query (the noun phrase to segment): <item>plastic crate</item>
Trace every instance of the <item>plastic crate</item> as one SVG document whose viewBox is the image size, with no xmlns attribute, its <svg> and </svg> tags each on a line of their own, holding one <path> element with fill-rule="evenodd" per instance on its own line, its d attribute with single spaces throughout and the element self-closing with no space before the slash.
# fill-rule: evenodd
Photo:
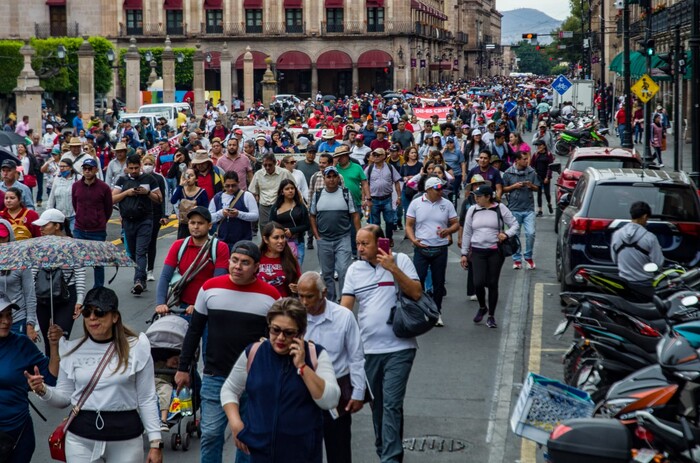
<svg viewBox="0 0 700 463">
<path fill-rule="evenodd" d="M 574 418 L 587 418 L 593 415 L 594 404 L 588 393 L 555 380 L 532 373 L 529 373 L 512 414 L 511 419 L 511 428 L 515 434 L 541 444 L 545 444 L 556 425 L 563 421 Z"/>
</svg>

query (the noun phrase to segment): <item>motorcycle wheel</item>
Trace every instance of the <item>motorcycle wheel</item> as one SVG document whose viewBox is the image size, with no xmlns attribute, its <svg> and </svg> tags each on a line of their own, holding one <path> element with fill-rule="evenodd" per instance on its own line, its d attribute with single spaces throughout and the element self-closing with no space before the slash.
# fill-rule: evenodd
<svg viewBox="0 0 700 463">
<path fill-rule="evenodd" d="M 570 155 L 571 147 L 569 143 L 561 139 L 556 142 L 554 149 L 555 153 L 560 156 L 568 156 Z"/>
<path fill-rule="evenodd" d="M 595 350 L 591 347 L 583 344 L 583 340 L 579 340 L 576 346 L 563 361 L 564 365 L 564 382 L 569 385 L 576 386 L 576 381 L 581 373 L 580 369 L 585 360 L 597 358 L 598 356 Z"/>
<path fill-rule="evenodd" d="M 608 147 L 609 145 L 607 138 L 603 137 L 602 137 L 600 141 L 596 141 L 595 145 L 598 146 L 604 147 Z"/>
</svg>

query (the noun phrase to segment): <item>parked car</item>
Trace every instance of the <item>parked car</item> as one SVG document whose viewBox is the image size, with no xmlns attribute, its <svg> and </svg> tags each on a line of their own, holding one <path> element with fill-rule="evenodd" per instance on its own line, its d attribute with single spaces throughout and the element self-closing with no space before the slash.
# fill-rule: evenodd
<svg viewBox="0 0 700 463">
<path fill-rule="evenodd" d="M 555 192 L 557 204 L 564 193 L 573 191 L 582 174 L 587 168 L 592 167 L 600 169 L 607 168 L 642 168 L 642 161 L 640 156 L 634 149 L 591 147 L 577 147 L 568 159 L 566 165 L 562 171 L 560 162 L 555 162 L 550 165 L 551 170 L 560 174 L 557 179 Z M 558 232 L 558 225 L 561 214 L 561 209 L 557 208 L 555 212 L 555 232 Z"/>
<path fill-rule="evenodd" d="M 157 117 L 164 116 L 167 120 L 168 125 L 171 127 L 176 127 L 178 113 L 183 107 L 186 111 L 187 118 L 192 114 L 190 105 L 187 103 L 158 103 L 156 104 L 149 104 L 143 105 L 139 108 L 138 113 L 152 115 Z"/>
<path fill-rule="evenodd" d="M 161 117 L 157 114 L 131 113 L 121 113 L 119 116 L 119 122 L 129 120 L 134 128 L 139 125 L 142 117 L 147 117 L 152 127 L 155 127 L 158 117 Z M 116 125 L 110 133 L 110 141 L 114 143 L 119 142 L 116 138 L 117 134 L 117 128 Z"/>
<path fill-rule="evenodd" d="M 561 285 L 561 292 L 579 289 L 584 281 L 577 273 L 585 266 L 609 273 L 617 273 L 616 266 L 612 263 L 610 245 L 612 233 L 630 221 L 629 208 L 635 201 L 646 201 L 653 211 L 646 228 L 656 235 L 666 258 L 688 268 L 700 265 L 700 201 L 694 182 L 683 172 L 672 172 L 644 169 L 600 169 L 588 168 L 580 178 L 572 193 L 563 193 L 559 202 L 563 211 L 559 221 L 559 232 L 556 248 L 556 273 Z"/>
</svg>

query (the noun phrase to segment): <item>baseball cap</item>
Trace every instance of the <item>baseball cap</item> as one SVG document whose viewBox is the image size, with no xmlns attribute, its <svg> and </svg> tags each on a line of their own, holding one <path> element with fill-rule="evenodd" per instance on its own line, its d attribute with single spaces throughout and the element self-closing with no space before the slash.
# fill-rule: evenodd
<svg viewBox="0 0 700 463">
<path fill-rule="evenodd" d="M 187 218 L 189 219 L 193 215 L 199 215 L 203 217 L 207 222 L 211 222 L 212 221 L 212 217 L 210 212 L 206 207 L 202 206 L 198 206 L 190 210 L 187 214 Z"/>
<path fill-rule="evenodd" d="M 492 187 L 488 185 L 481 185 L 471 193 L 475 196 L 491 196 L 495 193 L 494 192 Z"/>
<path fill-rule="evenodd" d="M 20 309 L 18 305 L 10 301 L 8 297 L 3 293 L 0 293 L 0 312 L 1 312 L 7 309 L 19 310 Z"/>
<path fill-rule="evenodd" d="M 444 183 L 440 178 L 436 177 L 431 177 L 426 180 L 426 181 L 424 186 L 425 190 L 431 189 L 435 189 L 439 190 L 443 188 L 444 188 Z"/>
<path fill-rule="evenodd" d="M 62 212 L 57 209 L 53 208 L 45 210 L 41 215 L 40 218 L 34 221 L 33 225 L 41 227 L 51 222 L 55 223 L 59 223 L 63 224 L 65 220 L 65 216 Z"/>
<path fill-rule="evenodd" d="M 496 138 L 500 137 L 504 137 L 505 136 L 504 132 L 500 131 L 496 131 L 494 134 L 495 139 Z"/>
<path fill-rule="evenodd" d="M 83 304 L 83 307 L 95 307 L 107 312 L 110 311 L 118 311 L 119 301 L 117 295 L 112 289 L 104 287 L 96 287 L 89 290 L 85 297 Z"/>
<path fill-rule="evenodd" d="M 501 162 L 502 162 L 502 160 L 499 156 L 494 154 L 490 158 L 490 163 Z"/>
<path fill-rule="evenodd" d="M 334 166 L 330 166 L 325 169 L 324 169 L 323 173 L 324 177 L 329 175 L 330 173 L 334 173 L 337 175 L 339 175 L 337 168 Z"/>
<path fill-rule="evenodd" d="M 432 134 L 432 138 L 440 138 L 442 137 L 440 133 L 438 132 L 433 132 Z"/>
<path fill-rule="evenodd" d="M 478 129 L 474 129 L 471 134 L 473 138 L 473 136 L 478 136 L 482 135 L 482 132 Z"/>
<path fill-rule="evenodd" d="M 88 167 L 97 168 L 98 166 L 96 160 L 91 158 L 87 158 L 89 159 L 85 159 L 82 164 L 82 167 Z"/>
<path fill-rule="evenodd" d="M 0 164 L 0 168 L 4 168 L 6 167 L 13 168 L 13 169 L 17 168 L 17 165 L 13 160 L 9 159 L 5 159 L 6 160 L 3 160 L 1 166 Z"/>
<path fill-rule="evenodd" d="M 51 129 L 53 129 L 53 125 L 49 124 L 47 124 L 45 128 L 48 130 Z"/>
<path fill-rule="evenodd" d="M 309 128 L 309 125 L 305 123 L 300 127 L 305 128 Z"/>
<path fill-rule="evenodd" d="M 364 141 L 364 137 L 365 138 L 363 134 L 358 134 L 357 136 L 356 134 L 355 140 L 358 141 Z"/>
<path fill-rule="evenodd" d="M 261 255 L 258 245 L 251 241 L 247 240 L 240 240 L 234 244 L 231 255 L 236 254 L 242 254 L 252 258 L 255 263 L 257 263 L 260 261 Z"/>
<path fill-rule="evenodd" d="M 398 144 L 392 144 L 389 149 L 389 151 L 396 152 L 400 150 Z"/>
<path fill-rule="evenodd" d="M 534 146 L 545 145 L 547 144 L 543 141 L 544 140 L 538 139 L 533 142 L 533 143 Z"/>
<path fill-rule="evenodd" d="M 455 139 L 452 137 L 447 137 L 445 141 L 447 143 L 455 143 Z"/>
</svg>

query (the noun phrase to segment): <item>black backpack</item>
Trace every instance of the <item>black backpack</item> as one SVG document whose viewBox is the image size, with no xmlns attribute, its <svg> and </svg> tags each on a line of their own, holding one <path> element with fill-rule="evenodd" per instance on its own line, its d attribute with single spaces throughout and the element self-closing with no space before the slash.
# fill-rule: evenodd
<svg viewBox="0 0 700 463">
<path fill-rule="evenodd" d="M 35 291 L 37 300 L 42 301 L 49 301 L 53 297 L 53 302 L 64 302 L 70 299 L 70 293 L 62 269 L 40 269 L 37 274 L 35 280 Z M 68 280 L 74 275 L 72 271 Z"/>
</svg>

